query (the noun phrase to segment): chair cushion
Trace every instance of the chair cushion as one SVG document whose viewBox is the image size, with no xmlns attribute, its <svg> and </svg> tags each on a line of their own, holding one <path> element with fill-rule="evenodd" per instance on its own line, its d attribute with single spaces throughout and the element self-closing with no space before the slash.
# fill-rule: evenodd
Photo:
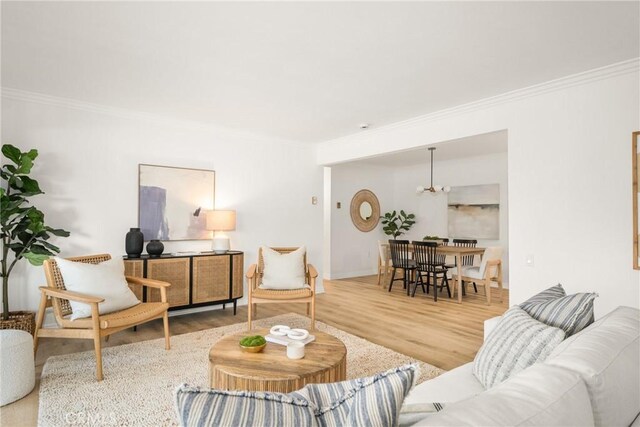
<svg viewBox="0 0 640 427">
<path fill-rule="evenodd" d="M 130 308 L 100 316 L 100 328 L 105 329 L 138 324 L 161 316 L 169 307 L 168 303 L 157 302 L 153 303 L 142 303 Z M 84 318 L 73 320 L 68 316 L 60 320 L 60 326 L 67 328 L 92 328 L 92 318 Z"/>
<path fill-rule="evenodd" d="M 556 297 L 564 292 L 561 285 L 557 285 L 534 296 L 519 306 L 534 318 L 548 325 L 560 328 L 564 330 L 567 336 L 571 336 L 594 322 L 594 309 L 593 305 L 594 299 L 599 295 L 596 293 L 580 293 L 569 295 Z"/>
<path fill-rule="evenodd" d="M 252 291 L 252 297 L 257 298 L 273 299 L 275 300 L 279 299 L 286 300 L 298 298 L 305 298 L 313 296 L 313 292 L 310 287 L 306 286 L 298 289 L 283 290 L 267 289 L 260 287 Z"/>
<path fill-rule="evenodd" d="M 468 277 L 480 280 L 481 280 L 485 279 L 481 276 L 480 271 L 480 267 L 478 266 L 475 267 L 471 266 L 463 266 L 462 269 L 462 276 L 464 277 Z M 450 271 L 452 275 L 457 275 L 457 267 L 454 267 L 449 270 Z"/>
<path fill-rule="evenodd" d="M 473 373 L 484 386 L 489 389 L 537 362 L 544 361 L 556 346 L 562 342 L 565 337 L 564 330 L 546 325 L 534 319 L 518 306 L 514 306 L 505 313 L 496 327 L 491 333 L 478 352 L 474 360 Z"/>
<path fill-rule="evenodd" d="M 141 303 L 129 287 L 124 274 L 124 263 L 122 258 L 114 258 L 98 264 L 92 264 L 77 262 L 55 257 L 55 261 L 60 271 L 66 289 L 72 291 L 93 296 L 104 298 L 103 302 L 99 304 L 99 314 L 106 314 L 122 310 Z M 70 319 L 74 320 L 91 316 L 91 305 L 84 303 L 69 300 L 72 311 Z"/>
<path fill-rule="evenodd" d="M 595 423 L 602 426 L 630 425 L 640 410 L 640 349 L 639 345 L 640 325 L 640 310 L 628 307 L 619 307 L 580 332 L 567 339 L 553 351 L 545 363 L 577 372 L 583 379 L 589 392 Z"/>
<path fill-rule="evenodd" d="M 580 377 L 574 372 L 541 363 L 530 367 L 493 388 L 472 398 L 445 405 L 442 411 L 428 415 L 415 426 L 586 426 L 593 426 L 594 422 L 586 386 Z"/>
<path fill-rule="evenodd" d="M 310 384 L 291 394 L 237 391 L 205 390 L 183 385 L 176 390 L 176 403 L 181 426 L 211 426 L 215 425 L 244 426 L 340 426 L 344 425 L 363 426 L 390 426 L 397 425 L 403 400 L 414 384 L 418 374 L 418 365 L 407 365 L 370 377 L 329 384 Z"/>
<path fill-rule="evenodd" d="M 306 283 L 306 267 L 304 262 L 307 249 L 303 246 L 294 251 L 284 254 L 265 246 L 261 248 L 263 263 L 262 281 L 261 287 L 265 289 L 296 289 L 303 288 Z"/>
</svg>

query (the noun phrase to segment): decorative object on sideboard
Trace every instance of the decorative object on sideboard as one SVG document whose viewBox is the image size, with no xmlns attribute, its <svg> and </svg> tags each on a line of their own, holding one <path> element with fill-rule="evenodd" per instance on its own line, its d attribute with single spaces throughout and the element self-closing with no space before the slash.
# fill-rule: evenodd
<svg viewBox="0 0 640 427">
<path fill-rule="evenodd" d="M 380 217 L 380 207 L 379 202 L 376 196 L 371 190 L 364 189 L 357 192 L 351 200 L 350 211 L 351 218 L 354 225 L 357 229 L 363 232 L 368 232 L 373 230 L 378 225 Z"/>
<path fill-rule="evenodd" d="M 0 170 L 1 183 L 0 194 L 0 219 L 2 246 L 1 270 L 3 298 L 2 315 L 0 322 L 0 329 L 21 329 L 33 334 L 35 327 L 35 313 L 29 312 L 9 312 L 9 293 L 8 288 L 10 275 L 17 262 L 24 258 L 32 265 L 39 266 L 51 255 L 59 253 L 60 249 L 51 242 L 50 236 L 67 237 L 70 233 L 62 229 L 55 229 L 45 224 L 44 213 L 30 203 L 30 198 L 43 193 L 38 182 L 29 176 L 35 160 L 38 155 L 38 151 L 34 149 L 24 152 L 11 144 L 3 144 L 1 152 L 8 161 L 4 161 Z"/>
<path fill-rule="evenodd" d="M 126 233 L 125 242 L 125 251 L 129 258 L 139 258 L 142 253 L 144 245 L 144 236 L 140 229 L 141 228 L 130 228 L 130 231 Z"/>
<path fill-rule="evenodd" d="M 433 185 L 433 152 L 437 149 L 434 147 L 428 147 L 430 155 L 430 183 L 429 187 L 419 186 L 417 187 L 416 192 L 419 194 L 426 192 L 435 193 L 443 192 L 447 193 L 451 190 L 451 186 Z"/>
<path fill-rule="evenodd" d="M 401 235 L 410 230 L 410 229 L 415 223 L 415 214 L 407 214 L 404 210 L 400 210 L 399 214 L 395 211 L 385 213 L 385 214 L 381 219 L 383 226 L 383 230 L 386 235 L 393 237 L 394 240 Z"/>
<path fill-rule="evenodd" d="M 639 148 L 640 130 L 632 133 L 632 186 L 633 226 L 633 268 L 640 271 L 640 242 L 639 235 L 640 231 L 638 209 L 638 197 L 639 188 L 638 184 L 640 180 L 640 170 L 639 159 L 640 155 Z"/>
<path fill-rule="evenodd" d="M 234 231 L 236 226 L 236 210 L 213 210 L 206 213 L 206 226 L 207 230 L 215 232 L 212 241 L 212 249 L 215 253 L 222 254 L 230 250 L 230 238 L 223 232 L 228 231 Z"/>
<path fill-rule="evenodd" d="M 147 253 L 148 253 L 150 257 L 154 258 L 155 257 L 160 257 L 164 250 L 164 244 L 158 240 L 155 240 L 155 239 L 150 241 L 147 245 Z"/>
<path fill-rule="evenodd" d="M 205 240 L 210 238 L 206 226 L 206 217 L 203 213 L 214 208 L 215 174 L 213 170 L 194 169 L 175 167 L 139 164 L 139 226 L 146 239 L 156 239 L 164 241 L 177 240 Z"/>
</svg>

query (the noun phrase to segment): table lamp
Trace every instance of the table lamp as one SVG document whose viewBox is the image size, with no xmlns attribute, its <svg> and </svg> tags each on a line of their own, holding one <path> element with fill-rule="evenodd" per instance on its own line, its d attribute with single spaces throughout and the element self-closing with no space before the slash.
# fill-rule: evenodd
<svg viewBox="0 0 640 427">
<path fill-rule="evenodd" d="M 236 224 L 236 210 L 213 210 L 207 212 L 206 221 L 207 230 L 214 231 L 214 236 L 212 242 L 212 250 L 216 253 L 222 254 L 228 252 L 230 248 L 230 241 L 228 236 L 223 232 L 235 230 Z"/>
</svg>

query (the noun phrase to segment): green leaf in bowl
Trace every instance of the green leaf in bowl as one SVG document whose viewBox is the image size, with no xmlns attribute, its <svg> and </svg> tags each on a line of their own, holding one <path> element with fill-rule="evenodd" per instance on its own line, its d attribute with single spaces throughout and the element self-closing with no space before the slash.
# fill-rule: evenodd
<svg viewBox="0 0 640 427">
<path fill-rule="evenodd" d="M 249 336 L 245 337 L 240 340 L 240 345 L 246 347 L 257 347 L 265 344 L 266 342 L 265 338 L 263 336 L 259 335 L 254 335 L 256 336 Z"/>
</svg>

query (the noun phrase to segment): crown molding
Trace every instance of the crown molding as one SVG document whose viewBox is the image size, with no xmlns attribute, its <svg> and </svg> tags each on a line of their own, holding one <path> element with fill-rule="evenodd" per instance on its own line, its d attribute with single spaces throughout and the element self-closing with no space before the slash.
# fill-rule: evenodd
<svg viewBox="0 0 640 427">
<path fill-rule="evenodd" d="M 552 92 L 564 90 L 569 88 L 640 71 L 640 57 L 639 57 L 556 79 L 468 103 L 430 113 L 405 120 L 396 122 L 376 128 L 347 135 L 319 143 L 319 145 L 332 145 L 342 143 L 348 140 L 364 138 L 396 129 L 431 122 L 445 118 L 455 116 L 489 108 L 499 105 L 529 98 Z"/>
<path fill-rule="evenodd" d="M 233 139 L 238 139 L 298 146 L 308 145 L 296 141 L 260 135 L 247 131 L 234 129 L 203 122 L 187 120 L 182 120 L 160 115 L 113 107 L 72 99 L 6 87 L 2 87 L 1 93 L 2 98 L 73 109 L 91 113 L 106 115 L 126 119 L 146 122 L 150 124 L 173 127 L 181 129 L 214 133 L 218 137 L 227 137 Z"/>
</svg>

